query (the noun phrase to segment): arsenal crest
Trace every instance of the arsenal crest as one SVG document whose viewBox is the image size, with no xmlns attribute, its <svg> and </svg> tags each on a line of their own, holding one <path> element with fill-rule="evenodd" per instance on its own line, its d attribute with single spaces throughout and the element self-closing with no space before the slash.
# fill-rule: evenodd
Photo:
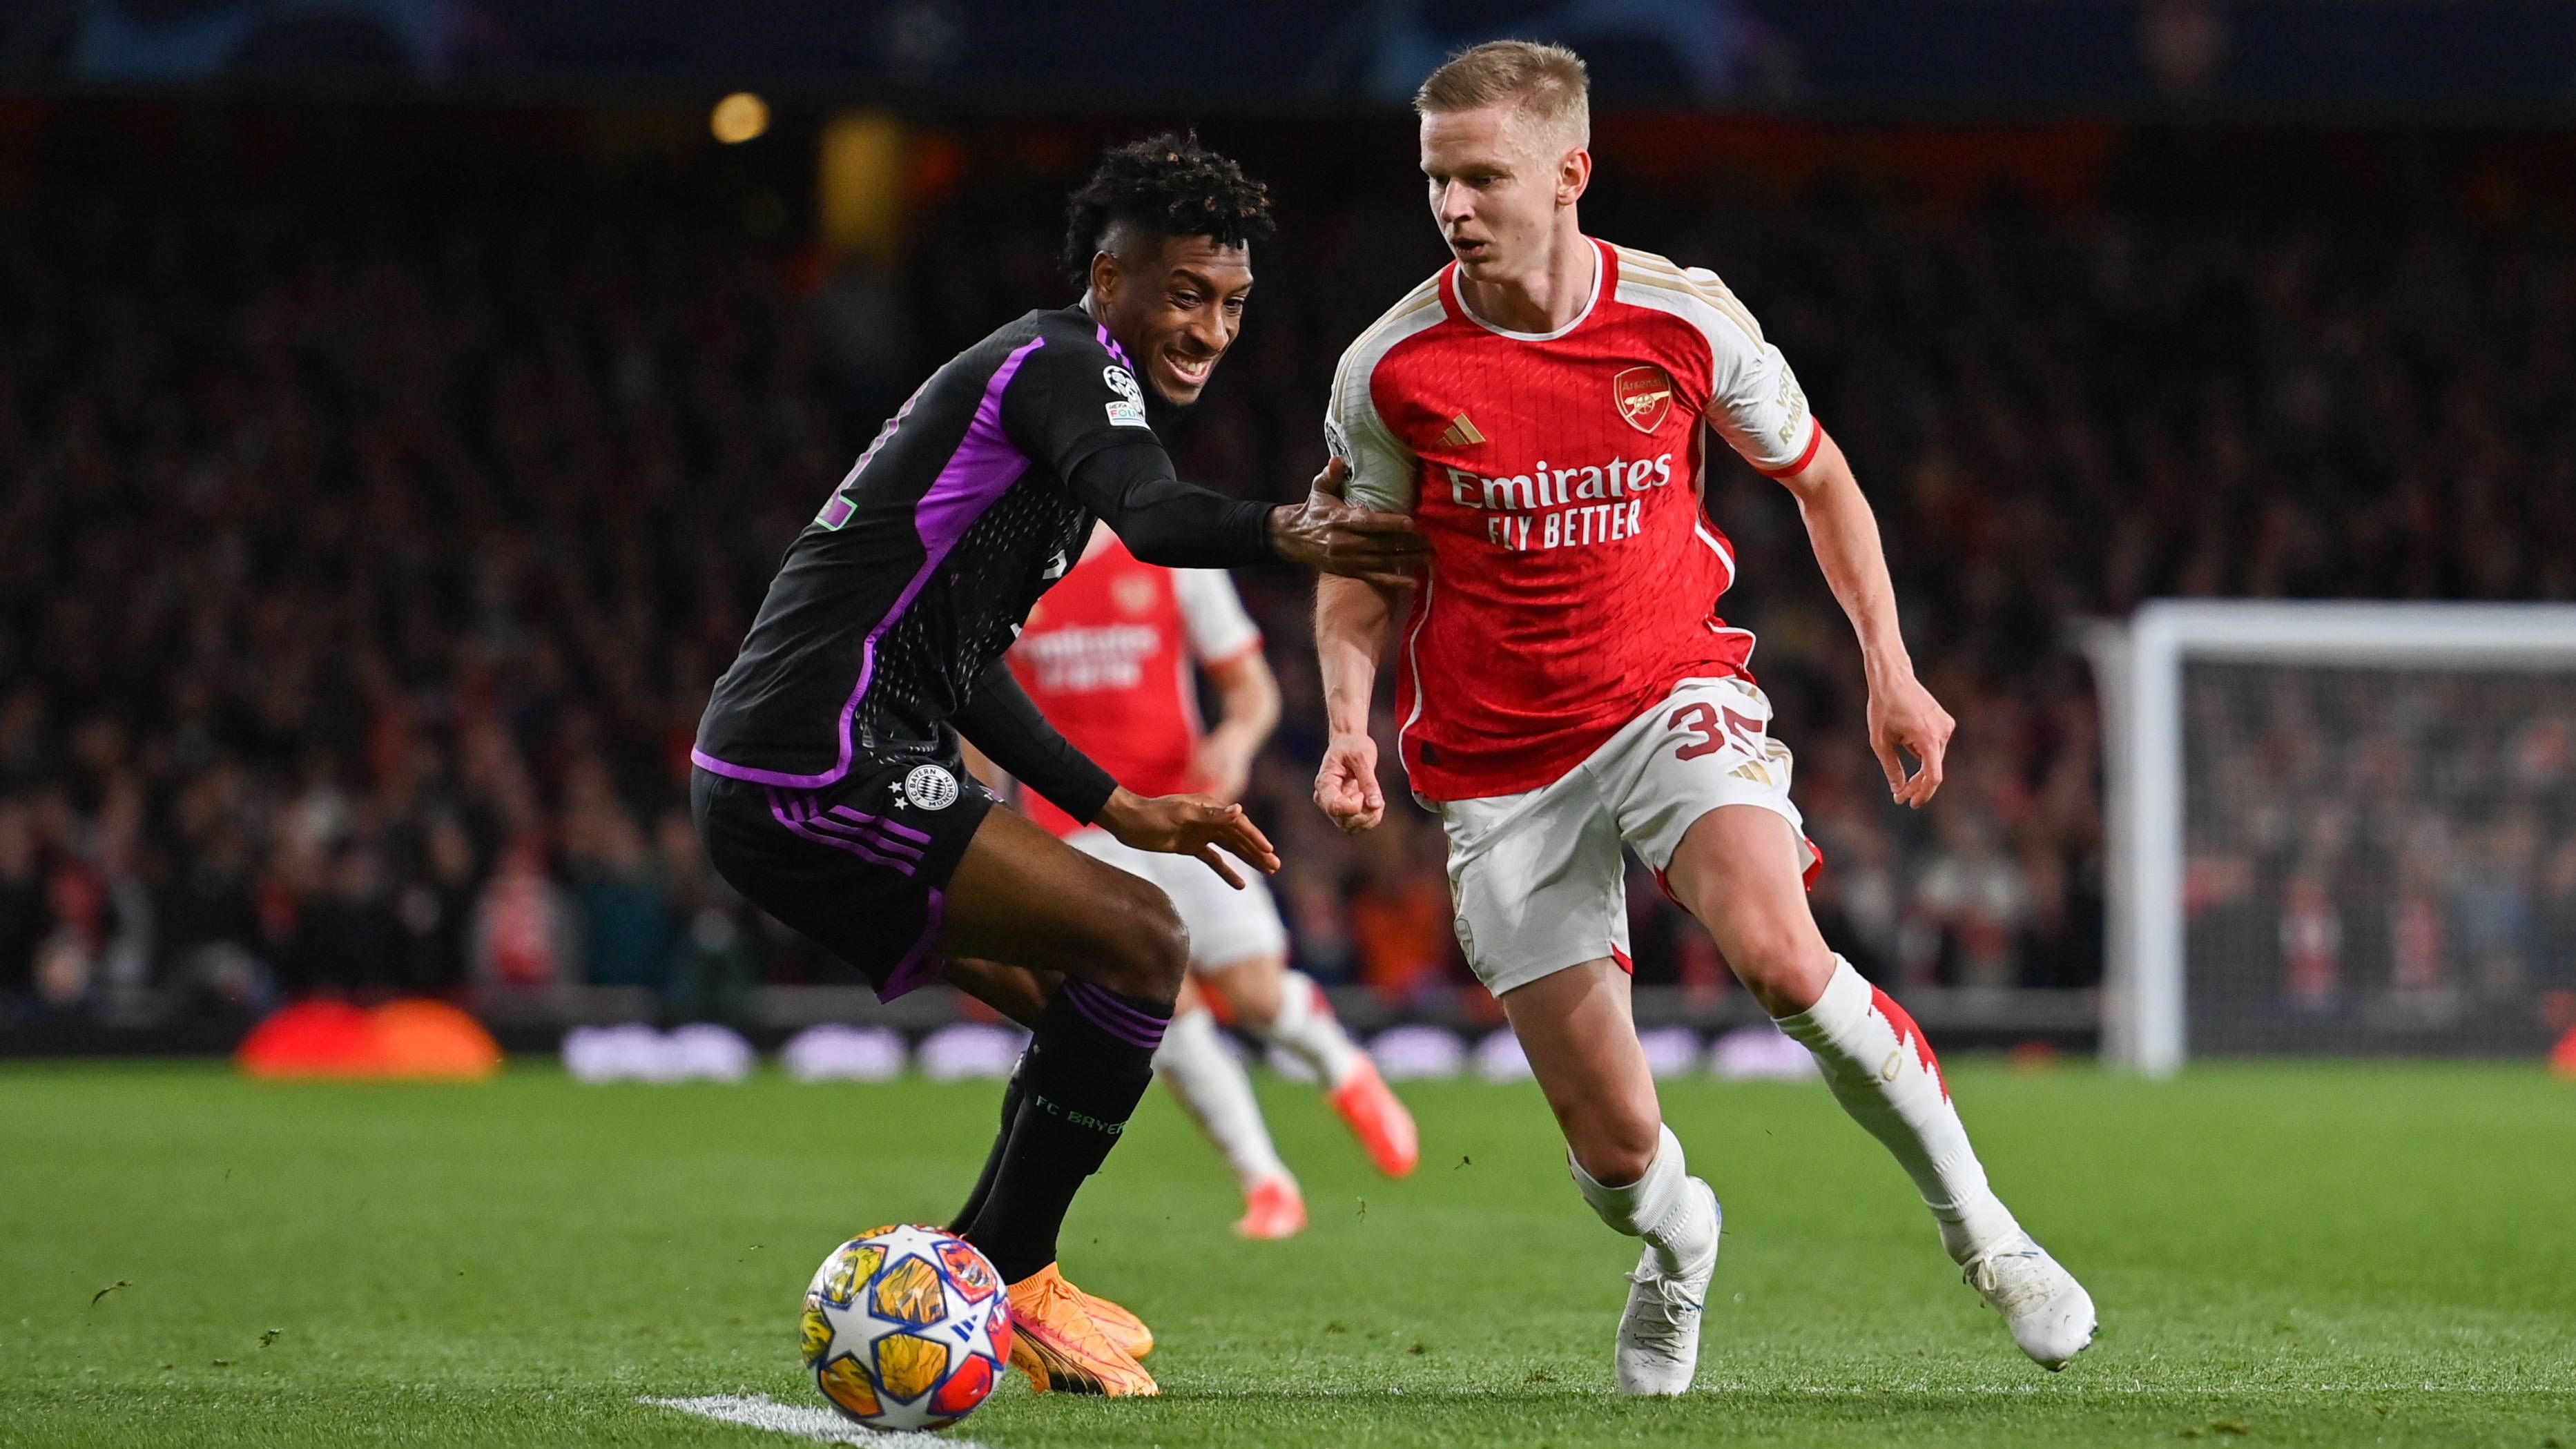
<svg viewBox="0 0 2576 1449">
<path fill-rule="evenodd" d="M 1119 576 L 1112 585 L 1113 599 L 1122 611 L 1130 615 L 1143 615 L 1151 610 L 1155 602 L 1155 586 L 1151 578 L 1132 573 Z"/>
<path fill-rule="evenodd" d="M 1672 381 L 1661 368 L 1649 364 L 1620 370 L 1613 378 L 1614 402 L 1622 419 L 1642 433 L 1652 435 L 1658 430 L 1670 412 L 1672 400 Z"/>
</svg>

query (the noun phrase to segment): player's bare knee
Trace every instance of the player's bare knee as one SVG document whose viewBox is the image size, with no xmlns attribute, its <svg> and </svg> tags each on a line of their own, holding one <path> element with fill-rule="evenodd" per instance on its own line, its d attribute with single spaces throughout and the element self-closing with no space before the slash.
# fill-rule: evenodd
<svg viewBox="0 0 2576 1449">
<path fill-rule="evenodd" d="M 1250 960 L 1210 974 L 1206 978 L 1214 992 L 1224 998 L 1229 1014 L 1239 1025 L 1257 1032 L 1269 1030 L 1280 1014 L 1284 984 L 1276 958 Z"/>
<path fill-rule="evenodd" d="M 1188 932 L 1166 894 L 1148 882 L 1130 877 L 1111 889 L 1102 903 L 1108 919 L 1101 948 L 1104 985 L 1138 998 L 1168 1004 L 1176 1000 L 1187 970 L 1189 951 Z"/>
<path fill-rule="evenodd" d="M 1773 1016 L 1795 1014 L 1811 1005 L 1831 971 L 1832 957 L 1811 925 L 1798 920 L 1744 922 L 1734 934 L 1727 957 L 1750 994 Z"/>
</svg>

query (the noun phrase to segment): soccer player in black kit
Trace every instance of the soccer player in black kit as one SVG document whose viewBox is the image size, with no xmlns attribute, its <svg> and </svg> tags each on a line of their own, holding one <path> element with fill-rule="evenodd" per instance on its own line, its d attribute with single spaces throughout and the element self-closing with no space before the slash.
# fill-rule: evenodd
<svg viewBox="0 0 2576 1449">
<path fill-rule="evenodd" d="M 1272 558 L 1395 583 L 1423 557 L 1410 520 L 1342 504 L 1336 464 L 1300 506 L 1238 501 L 1180 482 L 1152 427 L 1159 413 L 1193 403 L 1237 331 L 1251 282 L 1249 246 L 1273 234 L 1264 188 L 1191 138 L 1166 135 L 1112 150 L 1069 205 L 1068 272 L 1086 288 L 1078 304 L 1013 320 L 942 367 L 901 406 L 790 547 L 736 661 L 716 684 L 693 750 L 692 812 L 712 863 L 750 901 L 859 967 L 883 999 L 943 978 L 1025 1023 L 1034 1037 L 1005 1095 L 1001 1133 L 955 1230 L 985 1252 L 1010 1288 L 1014 1360 L 1040 1390 L 1152 1395 L 1156 1384 L 1138 1362 L 1153 1340 L 1132 1314 L 1069 1285 L 1057 1269 L 1056 1233 L 1080 1183 L 1100 1166 L 1151 1079 L 1151 1063 L 1187 965 L 1186 937 L 1167 899 L 1151 884 L 1092 859 L 997 803 L 963 768 L 960 735 L 1059 808 L 1137 848 L 1192 855 L 1239 885 L 1226 855 L 1275 871 L 1277 856 L 1239 807 L 1192 795 L 1140 798 L 1120 787 L 1043 721 L 1002 659 L 1034 602 L 1080 555 L 1095 519 L 1105 519 L 1138 557 L 1164 566 L 1228 568 Z"/>
</svg>

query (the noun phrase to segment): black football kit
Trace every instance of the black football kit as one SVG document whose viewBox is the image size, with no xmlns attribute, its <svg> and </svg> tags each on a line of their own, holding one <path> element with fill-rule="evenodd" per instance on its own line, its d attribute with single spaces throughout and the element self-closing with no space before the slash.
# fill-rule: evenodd
<svg viewBox="0 0 2576 1449">
<path fill-rule="evenodd" d="M 1266 558 L 1266 503 L 1233 501 L 1180 482 L 1148 419 L 1143 390 L 1123 349 L 1085 310 L 1076 307 L 1026 314 L 952 359 L 905 401 L 790 547 L 737 659 L 716 684 L 693 749 L 692 811 L 713 864 L 749 900 L 856 965 L 886 999 L 934 978 L 945 885 L 994 799 L 964 771 L 959 735 L 1078 820 L 1091 821 L 1116 784 L 1044 722 L 1001 660 L 1038 597 L 1080 557 L 1096 518 L 1106 520 L 1140 559 L 1176 567 L 1236 567 Z"/>
</svg>

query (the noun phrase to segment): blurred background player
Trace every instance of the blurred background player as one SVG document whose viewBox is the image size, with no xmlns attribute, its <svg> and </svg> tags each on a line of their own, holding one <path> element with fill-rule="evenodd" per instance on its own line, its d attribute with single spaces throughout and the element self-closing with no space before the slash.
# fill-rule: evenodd
<svg viewBox="0 0 2576 1449">
<path fill-rule="evenodd" d="M 1417 513 L 1434 550 L 1401 645 L 1399 749 L 1414 793 L 1442 815 L 1460 945 L 1504 1008 L 1568 1141 L 1573 1178 L 1606 1224 L 1647 1241 L 1619 1327 L 1615 1367 L 1622 1392 L 1673 1395 L 1689 1387 L 1722 1219 L 1665 1125 L 1631 1014 L 1623 841 L 1709 930 L 1748 991 L 1821 1062 L 1838 1101 L 1905 1166 L 1937 1220 L 1945 1247 L 2035 1361 L 2059 1369 L 2089 1342 L 2096 1326 L 2090 1296 L 2020 1228 L 1988 1184 L 1919 1027 L 1824 943 L 1801 888 L 1820 861 L 1788 796 L 1791 755 L 1766 729 L 1773 710 L 1745 670 L 1754 639 L 1714 613 L 1734 577 L 1733 551 L 1702 511 L 1703 423 L 1798 498 L 1814 553 L 1859 636 L 1870 689 L 1869 735 L 1895 801 L 1918 807 L 1938 789 L 1952 719 L 1915 679 L 1874 519 L 1840 451 L 1818 426 L 1784 357 L 1716 275 L 1585 237 L 1575 211 L 1591 172 L 1584 64 L 1564 48 L 1504 41 L 1468 49 L 1426 79 L 1416 99 L 1429 201 L 1454 259 L 1362 334 L 1343 357 L 1326 425 L 1355 501 Z M 1331 731 L 1316 800 L 1345 829 L 1372 828 L 1384 814 L 1367 712 L 1397 590 L 1325 579 L 1318 593 L 1317 643 Z"/>
<path fill-rule="evenodd" d="M 1242 797 L 1253 762 L 1279 718 L 1279 688 L 1262 651 L 1262 638 L 1224 571 L 1166 568 L 1139 560 L 1106 526 L 1096 529 L 1081 560 L 1034 609 L 1008 660 L 1037 707 L 1073 744 L 1134 790 L 1150 794 L 1195 792 L 1231 804 Z M 1400 1178 L 1415 1167 L 1419 1145 L 1411 1116 L 1341 1026 L 1317 983 L 1287 967 L 1288 938 L 1270 891 L 1251 875 L 1242 890 L 1229 889 L 1198 863 L 1126 846 L 1107 830 L 1079 822 L 1039 795 L 1024 801 L 1032 818 L 1087 854 L 1152 882 L 1167 892 L 1189 934 L 1191 972 L 1154 1060 L 1154 1068 L 1226 1157 L 1246 1197 L 1237 1232 L 1257 1240 L 1291 1237 L 1306 1225 L 1303 1193 L 1275 1148 L 1244 1069 L 1222 1038 L 1210 997 L 1228 1021 L 1305 1064 L 1381 1172 Z M 1214 686 L 1221 712 L 1213 728 L 1202 727 L 1193 662 Z"/>
<path fill-rule="evenodd" d="M 1252 280 L 1248 248 L 1272 233 L 1265 190 L 1228 159 L 1169 134 L 1111 150 L 1069 205 L 1067 273 L 1085 287 L 1076 305 L 1024 314 L 943 366 L 894 414 L 791 546 L 734 664 L 715 685 L 693 748 L 692 809 L 711 862 L 747 899 L 857 966 L 884 1000 L 943 977 L 1022 1022 L 1034 1035 L 1008 1090 L 991 1158 L 955 1230 L 987 1255 L 1008 1286 L 1015 1330 L 1011 1356 L 1040 1390 L 1147 1396 L 1158 1390 L 1129 1347 L 1143 1327 L 1062 1279 L 1056 1238 L 1074 1195 L 1115 1144 L 1144 1089 L 1186 967 L 1184 932 L 1162 891 L 1078 853 L 996 802 L 964 773 L 960 735 L 1078 821 L 1097 824 L 1134 849 L 1182 854 L 1240 886 L 1217 844 L 1269 871 L 1278 861 L 1237 804 L 1186 794 L 1145 799 L 1125 790 L 1045 723 L 1001 659 L 1031 607 L 1106 519 L 1149 558 L 1220 567 L 1271 558 L 1341 567 L 1400 568 L 1410 534 L 1318 494 L 1299 507 L 1235 501 L 1180 482 L 1145 413 L 1145 389 L 1172 406 L 1193 402 L 1236 334 Z"/>
</svg>

